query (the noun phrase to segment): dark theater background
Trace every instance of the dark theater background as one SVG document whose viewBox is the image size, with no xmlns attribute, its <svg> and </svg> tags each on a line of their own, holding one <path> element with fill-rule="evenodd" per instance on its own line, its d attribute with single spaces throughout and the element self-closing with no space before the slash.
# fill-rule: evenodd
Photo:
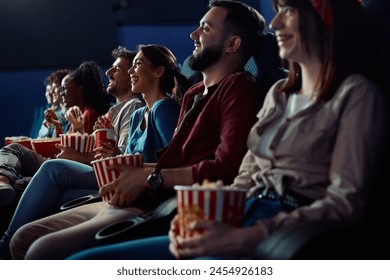
<svg viewBox="0 0 390 280">
<path fill-rule="evenodd" d="M 0 142 L 0 147 L 5 136 L 14 136 L 23 135 L 35 137 L 32 128 L 36 110 L 45 105 L 44 88 L 43 79 L 53 71 L 62 68 L 74 69 L 85 60 L 96 60 L 104 71 L 112 64 L 111 51 L 120 44 L 132 50 L 139 44 L 157 43 L 165 45 L 173 51 L 180 63 L 193 51 L 193 42 L 188 35 L 198 26 L 199 21 L 206 10 L 208 0 L 22 0 L 0 0 Z M 389 62 L 388 41 L 388 31 L 389 21 L 387 17 L 380 17 L 379 14 L 389 14 L 389 0 L 366 0 L 365 2 L 378 28 L 384 31 L 381 37 L 388 44 L 383 44 L 383 54 Z M 242 0 L 259 10 L 269 23 L 274 14 L 271 0 Z"/>
<path fill-rule="evenodd" d="M 138 44 L 156 43 L 165 45 L 173 51 L 180 63 L 193 51 L 193 43 L 189 35 L 197 26 L 199 21 L 206 10 L 208 0 L 120 0 L 26 0 L 22 1 L 8 0 L 0 0 L 0 142 L 7 136 L 16 136 L 23 135 L 35 137 L 32 126 L 35 116 L 36 109 L 46 104 L 43 81 L 52 71 L 62 68 L 75 69 L 82 61 L 91 60 L 97 61 L 104 71 L 112 64 L 111 51 L 120 44 L 132 50 Z M 253 1 L 243 1 L 253 6 L 271 18 L 273 13 L 269 1 L 251 0 Z"/>
</svg>

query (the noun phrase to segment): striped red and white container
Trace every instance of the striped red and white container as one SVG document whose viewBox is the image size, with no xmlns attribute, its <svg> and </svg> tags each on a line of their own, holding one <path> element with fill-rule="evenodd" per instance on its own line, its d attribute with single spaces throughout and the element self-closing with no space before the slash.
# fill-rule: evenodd
<svg viewBox="0 0 390 280">
<path fill-rule="evenodd" d="M 95 146 L 95 138 L 93 134 L 83 134 L 75 133 L 73 134 L 60 134 L 60 141 L 61 145 L 72 148 L 76 151 L 82 153 L 93 153 L 93 150 Z"/>
<path fill-rule="evenodd" d="M 109 128 L 104 128 L 102 129 L 98 129 L 94 131 L 96 147 L 100 147 L 102 141 L 107 141 L 113 145 L 117 145 L 116 144 L 117 135 L 115 129 Z"/>
<path fill-rule="evenodd" d="M 176 186 L 173 188 L 177 191 L 179 221 L 180 235 L 183 237 L 193 236 L 193 235 L 201 232 L 195 232 L 188 230 L 188 227 L 192 222 L 200 220 L 208 220 L 239 226 L 242 221 L 247 190 L 236 188 L 223 187 L 213 188 L 185 186 Z"/>
<path fill-rule="evenodd" d="M 107 166 L 117 164 L 121 164 L 140 167 L 143 167 L 143 156 L 139 154 L 135 155 L 119 155 L 114 157 L 110 157 L 104 158 L 97 160 L 91 162 L 98 182 L 99 188 L 104 186 L 111 182 L 115 179 L 120 175 L 120 171 L 114 170 L 107 170 Z M 109 201 L 114 193 L 113 191 L 111 194 L 106 195 L 103 199 Z"/>
</svg>

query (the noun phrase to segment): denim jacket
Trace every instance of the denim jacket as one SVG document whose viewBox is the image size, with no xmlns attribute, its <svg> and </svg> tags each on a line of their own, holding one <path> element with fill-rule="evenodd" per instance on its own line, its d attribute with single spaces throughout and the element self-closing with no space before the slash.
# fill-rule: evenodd
<svg viewBox="0 0 390 280">
<path fill-rule="evenodd" d="M 277 229 L 288 226 L 301 221 L 356 219 L 361 214 L 365 199 L 375 176 L 376 166 L 380 163 L 387 136 L 387 107 L 381 91 L 372 83 L 360 75 L 351 75 L 343 81 L 335 95 L 327 102 L 316 102 L 309 106 L 290 118 L 286 118 L 271 141 L 270 145 L 272 154 L 271 158 L 264 157 L 259 150 L 259 140 L 265 127 L 270 124 L 273 120 L 282 116 L 288 100 L 288 95 L 280 90 L 283 81 L 279 81 L 270 89 L 263 106 L 257 116 L 259 120 L 252 128 L 247 141 L 248 150 L 240 167 L 239 175 L 235 179 L 233 186 L 242 187 L 249 189 L 260 185 L 270 188 L 274 188 L 281 195 L 285 190 L 289 190 L 315 201 L 310 205 L 298 208 L 290 213 L 281 212 L 271 219 L 258 222 L 268 233 Z"/>
</svg>

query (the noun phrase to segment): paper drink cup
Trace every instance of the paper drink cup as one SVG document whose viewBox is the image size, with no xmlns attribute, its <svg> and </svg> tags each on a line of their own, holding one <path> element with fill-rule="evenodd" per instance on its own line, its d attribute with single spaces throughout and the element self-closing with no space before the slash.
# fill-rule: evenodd
<svg viewBox="0 0 390 280">
<path fill-rule="evenodd" d="M 96 147 L 102 147 L 101 142 L 106 140 L 113 145 L 117 145 L 116 144 L 117 135 L 115 130 L 111 128 L 104 128 L 102 129 L 98 129 L 95 131 L 94 132 L 95 137 Z"/>
<path fill-rule="evenodd" d="M 70 134 L 60 134 L 60 141 L 61 145 L 72 148 L 76 151 L 82 153 L 93 153 L 93 150 L 95 146 L 95 138 L 93 134 L 88 134 L 72 133 Z"/>
<path fill-rule="evenodd" d="M 201 220 L 207 220 L 219 222 L 235 226 L 239 226 L 242 222 L 247 190 L 227 187 L 210 188 L 204 187 L 180 186 L 175 186 L 174 188 L 177 193 L 178 204 L 179 224 L 180 235 L 183 237 L 188 237 L 202 232 L 198 231 L 196 232 L 188 230 L 190 223 Z"/>
<path fill-rule="evenodd" d="M 99 187 L 100 188 L 110 183 L 114 180 L 120 175 L 120 171 L 114 170 L 107 170 L 107 166 L 115 164 L 124 164 L 132 166 L 143 167 L 143 156 L 139 154 L 135 155 L 121 155 L 113 157 L 108 157 L 93 161 L 90 163 L 92 164 Z M 111 193 L 102 198 L 106 201 L 109 201 L 114 194 L 114 192 Z"/>
</svg>

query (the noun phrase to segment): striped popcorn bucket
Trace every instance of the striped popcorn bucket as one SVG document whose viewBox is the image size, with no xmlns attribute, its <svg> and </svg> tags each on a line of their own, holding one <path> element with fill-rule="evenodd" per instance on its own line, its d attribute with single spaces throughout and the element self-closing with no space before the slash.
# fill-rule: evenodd
<svg viewBox="0 0 390 280">
<path fill-rule="evenodd" d="M 91 162 L 98 182 L 99 188 L 100 188 L 111 182 L 115 179 L 120 175 L 120 171 L 114 170 L 107 170 L 106 167 L 114 164 L 122 164 L 140 167 L 143 167 L 143 156 L 139 154 L 135 155 L 121 155 L 114 157 L 110 157 L 104 158 L 97 160 Z M 103 199 L 108 202 L 114 194 L 114 192 L 110 192 L 112 193 L 107 195 Z"/>
<path fill-rule="evenodd" d="M 239 226 L 242 221 L 247 190 L 235 188 L 222 187 L 218 188 L 208 188 L 185 186 L 175 186 L 174 188 L 177 193 L 178 204 L 179 224 L 180 236 L 185 237 L 192 236 L 201 232 L 195 232 L 188 229 L 190 224 L 195 221 L 202 220 L 208 220 Z"/>
<path fill-rule="evenodd" d="M 93 134 L 81 134 L 75 133 L 73 134 L 60 134 L 60 141 L 61 145 L 72 148 L 76 151 L 82 153 L 93 153 L 93 150 L 95 146 L 95 138 Z"/>
</svg>

